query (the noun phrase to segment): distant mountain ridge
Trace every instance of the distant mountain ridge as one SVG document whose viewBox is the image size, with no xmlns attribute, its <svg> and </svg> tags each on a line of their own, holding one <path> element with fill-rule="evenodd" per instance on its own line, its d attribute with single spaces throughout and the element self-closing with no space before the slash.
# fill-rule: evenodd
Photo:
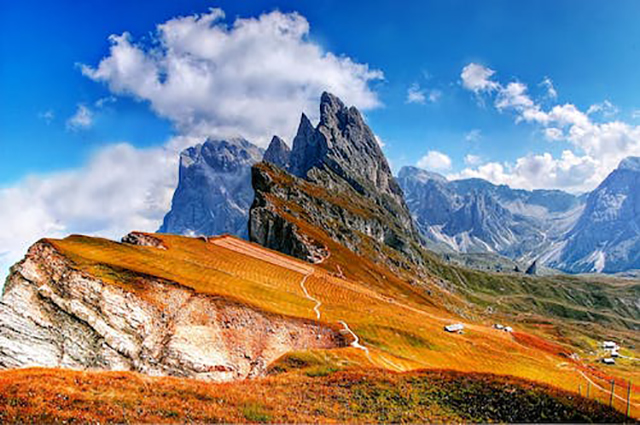
<svg viewBox="0 0 640 425">
<path fill-rule="evenodd" d="M 495 253 L 527 263 L 537 260 L 538 265 L 555 268 L 570 273 L 602 272 L 611 273 L 640 269 L 640 158 L 630 157 L 621 161 L 620 165 L 592 193 L 577 196 L 557 190 L 528 190 L 513 189 L 505 185 L 496 185 L 481 179 L 470 179 L 449 181 L 443 176 L 414 167 L 403 167 L 399 173 L 398 180 L 404 191 L 413 216 L 420 230 L 428 240 L 431 248 L 443 252 L 474 253 Z"/>
<path fill-rule="evenodd" d="M 249 235 L 250 208 L 255 199 L 251 179 L 251 167 L 261 161 L 272 164 L 294 176 L 319 185 L 331 192 L 344 193 L 351 191 L 367 198 L 394 224 L 374 230 L 363 223 L 363 231 L 376 233 L 377 237 L 396 247 L 407 247 L 415 242 L 440 253 L 485 254 L 504 256 L 526 268 L 534 261 L 542 268 L 553 268 L 571 273 L 594 272 L 614 273 L 640 269 L 640 202 L 636 187 L 640 181 L 640 158 L 628 157 L 593 193 L 577 196 L 558 190 L 521 190 L 476 178 L 448 181 L 444 176 L 415 167 L 403 167 L 395 179 L 373 133 L 355 107 L 346 107 L 336 96 L 324 92 L 320 104 L 320 121 L 315 128 L 304 113 L 290 148 L 279 136 L 274 136 L 266 152 L 242 138 L 223 140 L 208 139 L 203 143 L 183 151 L 180 158 L 180 177 L 171 208 L 158 232 L 188 235 L 213 235 L 226 233 L 258 240 L 266 236 Z M 291 253 L 296 250 L 291 246 L 278 249 Z M 355 249 L 358 237 L 348 243 Z"/>
<path fill-rule="evenodd" d="M 510 258 L 531 261 L 550 243 L 560 238 L 568 230 L 582 208 L 581 198 L 558 190 L 541 190 L 531 191 L 512 189 L 505 185 L 496 185 L 481 179 L 472 179 L 449 181 L 443 176 L 413 167 L 403 167 L 399 173 L 398 180 L 404 191 L 413 216 L 422 232 L 435 246 L 437 250 L 470 253 L 493 252 Z"/>
</svg>

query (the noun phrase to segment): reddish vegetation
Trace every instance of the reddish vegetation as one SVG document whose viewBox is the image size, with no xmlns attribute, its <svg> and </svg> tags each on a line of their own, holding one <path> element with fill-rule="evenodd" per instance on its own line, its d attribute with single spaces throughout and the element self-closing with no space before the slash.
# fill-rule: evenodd
<svg viewBox="0 0 640 425">
<path fill-rule="evenodd" d="M 538 349 L 546 352 L 553 355 L 567 355 L 567 349 L 560 345 L 547 340 L 541 338 L 531 334 L 519 332 L 513 332 L 512 334 L 516 341 L 524 345 L 529 347 Z"/>
<path fill-rule="evenodd" d="M 156 378 L 133 373 L 111 372 L 84 372 L 42 369 L 29 369 L 0 372 L 0 423 L 98 422 L 102 423 L 145 422 L 161 423 L 190 422 L 442 422 L 478 421 L 521 422 L 620 422 L 625 419 L 622 414 L 601 404 L 558 389 L 515 378 L 486 374 L 475 374 L 437 370 L 399 374 L 377 370 L 353 370 L 338 372 L 295 372 L 232 384 L 210 384 L 188 379 Z"/>
</svg>

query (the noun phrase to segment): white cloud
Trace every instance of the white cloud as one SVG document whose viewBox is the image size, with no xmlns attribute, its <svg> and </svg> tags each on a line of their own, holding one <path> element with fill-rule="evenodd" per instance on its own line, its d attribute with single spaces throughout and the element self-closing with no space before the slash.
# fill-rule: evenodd
<svg viewBox="0 0 640 425">
<path fill-rule="evenodd" d="M 109 96 L 98 99 L 95 103 L 94 103 L 97 108 L 102 108 L 109 104 L 115 103 L 117 100 L 115 96 Z"/>
<path fill-rule="evenodd" d="M 83 104 L 78 104 L 76 111 L 66 122 L 67 128 L 74 131 L 86 129 L 90 128 L 93 124 L 93 119 L 94 115 L 93 111 Z"/>
<path fill-rule="evenodd" d="M 632 119 L 636 119 L 640 118 L 640 109 L 636 109 L 631 112 L 631 114 L 630 114 Z"/>
<path fill-rule="evenodd" d="M 15 186 L 0 189 L 0 246 L 5 255 L 0 257 L 0 278 L 9 267 L 22 257 L 29 245 L 44 237 L 63 237 L 71 233 L 79 233 L 114 238 L 118 238 L 132 230 L 156 231 L 170 206 L 171 198 L 177 182 L 178 152 L 186 146 L 195 144 L 196 140 L 177 136 L 163 147 L 139 149 L 125 143 L 111 145 L 100 150 L 82 168 L 40 176 L 29 176 Z"/>
<path fill-rule="evenodd" d="M 482 162 L 482 158 L 480 156 L 471 154 L 467 154 L 464 158 L 464 163 L 469 166 L 474 166 L 478 165 Z"/>
<path fill-rule="evenodd" d="M 619 110 L 613 103 L 608 100 L 604 100 L 603 102 L 591 105 L 587 111 L 587 115 L 600 114 L 606 118 L 610 118 L 618 114 Z"/>
<path fill-rule="evenodd" d="M 63 237 L 72 232 L 116 238 L 132 230 L 155 231 L 168 210 L 177 179 L 179 151 L 202 141 L 201 133 L 217 135 L 242 134 L 251 141 L 266 142 L 274 133 L 286 136 L 295 130 L 301 111 L 305 110 L 312 116 L 317 114 L 320 93 L 324 90 L 332 91 L 349 103 L 365 108 L 376 107 L 380 102 L 368 83 L 382 78 L 382 73 L 345 57 L 326 52 L 318 45 L 308 40 L 309 25 L 301 15 L 275 12 L 252 19 L 237 19 L 231 27 L 218 22 L 224 14 L 217 9 L 207 14 L 171 19 L 157 28 L 158 47 L 150 49 L 134 44 L 128 34 L 111 37 L 111 53 L 94 68 L 84 65 L 82 73 L 97 81 L 103 81 L 117 94 L 126 94 L 148 102 L 153 111 L 172 120 L 184 134 L 172 139 L 161 147 L 138 149 L 125 143 L 106 146 L 97 151 L 85 166 L 64 172 L 28 177 L 12 187 L 0 188 L 0 278 L 10 265 L 23 256 L 28 246 L 42 237 Z M 116 99 L 110 96 L 92 103 L 93 111 L 85 104 L 81 104 L 69 123 L 70 128 L 85 128 L 92 124 L 94 113 Z"/>
<path fill-rule="evenodd" d="M 478 94 L 482 92 L 489 92 L 495 90 L 500 86 L 490 78 L 495 74 L 495 71 L 482 65 L 474 63 L 471 63 L 463 68 L 461 75 L 461 79 L 463 87 L 474 92 L 474 93 Z"/>
<path fill-rule="evenodd" d="M 419 84 L 413 83 L 407 90 L 407 94 L 405 102 L 408 103 L 424 104 L 428 102 L 435 103 L 439 101 L 442 96 L 442 91 L 438 89 L 434 89 L 428 90 L 421 88 Z"/>
<path fill-rule="evenodd" d="M 530 109 L 535 105 L 527 93 L 527 86 L 519 82 L 511 82 L 505 87 L 501 87 L 498 93 L 495 103 L 496 108 L 500 110 L 511 108 L 521 111 Z"/>
<path fill-rule="evenodd" d="M 470 142 L 475 142 L 479 141 L 482 137 L 482 133 L 480 129 L 473 129 L 471 130 L 465 134 L 464 139 L 465 141 Z"/>
<path fill-rule="evenodd" d="M 426 101 L 426 95 L 424 91 L 420 87 L 417 83 L 413 83 L 407 90 L 406 103 L 411 103 L 424 104 Z"/>
<path fill-rule="evenodd" d="M 53 110 L 49 109 L 38 114 L 38 118 L 43 120 L 48 126 L 55 118 L 55 114 Z"/>
<path fill-rule="evenodd" d="M 434 89 L 430 90 L 428 95 L 428 99 L 431 103 L 435 103 L 439 101 L 442 96 L 442 91 L 437 89 Z"/>
<path fill-rule="evenodd" d="M 555 187 L 568 188 L 578 188 L 587 183 L 595 186 L 601 181 L 594 175 L 597 165 L 595 161 L 588 157 L 577 157 L 570 150 L 565 150 L 557 160 L 551 154 L 546 153 L 518 158 L 514 164 L 503 164 L 495 162 L 486 163 L 474 168 L 467 168 L 458 173 L 447 175 L 449 179 L 453 180 L 465 178 L 480 178 L 488 180 L 496 184 L 505 184 L 515 188 L 532 189 Z"/>
<path fill-rule="evenodd" d="M 450 169 L 452 165 L 451 159 L 445 154 L 441 152 L 432 150 L 430 151 L 417 162 L 416 165 L 418 167 L 430 170 L 442 171 Z"/>
<path fill-rule="evenodd" d="M 601 182 L 619 163 L 624 157 L 640 155 L 640 127 L 616 120 L 606 121 L 619 111 L 609 100 L 591 106 L 586 113 L 571 103 L 558 104 L 546 109 L 528 95 L 527 86 L 520 82 L 511 82 L 505 85 L 490 79 L 494 72 L 489 72 L 484 71 L 485 80 L 493 83 L 490 90 L 478 89 L 479 85 L 464 85 L 467 89 L 478 95 L 479 91 L 492 92 L 486 94 L 495 96 L 494 105 L 500 112 L 514 112 L 516 122 L 524 121 L 540 125 L 546 138 L 561 143 L 565 143 L 567 147 L 559 158 L 555 158 L 549 153 L 533 154 L 517 159 L 514 164 L 503 164 L 489 163 L 475 169 L 466 169 L 457 174 L 462 177 L 469 176 L 491 178 L 494 182 L 510 184 L 515 187 L 530 188 L 558 188 L 576 192 L 591 190 Z M 591 117 L 596 114 L 603 119 L 596 122 Z M 469 64 L 465 69 L 475 64 Z"/>
<path fill-rule="evenodd" d="M 557 92 L 554 85 L 552 81 L 549 77 L 545 77 L 541 83 L 539 84 L 542 86 L 546 89 L 546 96 L 551 99 L 556 99 L 557 97 Z"/>
<path fill-rule="evenodd" d="M 106 83 L 114 93 L 148 101 L 156 113 L 171 120 L 183 134 L 222 137 L 240 135 L 263 146 L 267 144 L 274 133 L 287 138 L 294 134 L 301 110 L 313 117 L 317 116 L 317 102 L 322 91 L 327 90 L 361 109 L 373 108 L 381 103 L 369 86 L 370 82 L 382 79 L 383 73 L 348 58 L 324 51 L 322 47 L 309 39 L 310 25 L 304 17 L 296 13 L 271 12 L 255 18 L 237 18 L 231 26 L 223 22 L 224 14 L 220 9 L 212 9 L 207 13 L 176 18 L 157 26 L 157 45 L 151 48 L 136 44 L 129 33 L 111 36 L 110 54 L 101 60 L 97 67 L 82 65 L 82 72 L 91 79 Z"/>
<path fill-rule="evenodd" d="M 550 127 L 545 129 L 544 128 L 544 132 L 545 136 L 548 140 L 555 141 L 563 140 L 565 137 L 562 130 L 558 128 Z"/>
</svg>

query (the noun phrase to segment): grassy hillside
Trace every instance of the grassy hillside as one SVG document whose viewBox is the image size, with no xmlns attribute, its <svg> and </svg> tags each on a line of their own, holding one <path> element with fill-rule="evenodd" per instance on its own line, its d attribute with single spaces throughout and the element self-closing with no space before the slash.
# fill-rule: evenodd
<svg viewBox="0 0 640 425">
<path fill-rule="evenodd" d="M 188 422 L 295 422 L 299 423 L 364 422 L 525 422 L 622 423 L 625 418 L 623 414 L 600 403 L 563 391 L 524 380 L 489 374 L 470 374 L 439 370 L 414 372 L 399 374 L 381 370 L 352 369 L 319 374 L 305 367 L 283 374 L 231 384 L 211 384 L 186 379 L 150 377 L 133 373 L 111 372 L 85 372 L 39 369 L 32 369 L 0 372 L 0 423 L 69 423 L 142 422 L 165 423 Z"/>
<path fill-rule="evenodd" d="M 482 316 L 482 310 L 469 303 L 467 294 L 455 288 L 448 290 L 432 276 L 419 284 L 355 254 L 338 244 L 326 241 L 331 257 L 321 264 L 311 265 L 232 237 L 211 238 L 207 240 L 165 235 L 153 235 L 162 240 L 167 249 L 121 244 L 103 239 L 75 236 L 62 240 L 48 240 L 54 247 L 73 261 L 79 269 L 131 291 L 142 293 L 140 276 L 151 276 L 173 282 L 213 296 L 221 296 L 267 311 L 287 316 L 317 320 L 316 310 L 320 313 L 320 322 L 343 332 L 351 342 L 360 341 L 350 347 L 330 350 L 335 364 L 403 371 L 422 369 L 449 369 L 460 372 L 510 375 L 561 388 L 575 393 L 587 383 L 583 373 L 595 380 L 599 373 L 606 378 L 616 377 L 620 380 L 638 376 L 638 368 L 629 361 L 627 369 L 602 369 L 595 363 L 588 363 L 570 358 L 570 354 L 581 349 L 570 340 L 548 338 L 554 331 L 526 321 L 511 322 L 516 332 L 511 334 L 493 329 L 490 320 Z M 486 279 L 488 275 L 447 268 L 439 274 L 458 273 L 472 290 L 470 280 L 475 277 Z M 467 325 L 462 335 L 443 332 L 443 325 L 460 321 Z M 634 391 L 633 400 L 636 413 L 640 394 Z M 621 399 L 627 394 L 620 384 L 616 393 Z M 499 283 L 516 285 L 503 276 Z M 487 297 L 493 296 L 491 286 L 486 285 Z M 485 288 L 483 282 L 477 281 L 478 288 Z"/>
</svg>

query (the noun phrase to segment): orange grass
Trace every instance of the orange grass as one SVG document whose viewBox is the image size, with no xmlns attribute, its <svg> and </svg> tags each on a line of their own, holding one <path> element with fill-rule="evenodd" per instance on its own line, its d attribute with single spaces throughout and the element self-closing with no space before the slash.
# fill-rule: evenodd
<svg viewBox="0 0 640 425">
<path fill-rule="evenodd" d="M 201 422 L 209 423 L 276 422 L 294 423 L 397 422 L 622 422 L 625 416 L 604 405 L 552 387 L 542 386 L 525 380 L 489 374 L 467 374 L 443 370 L 421 371 L 399 374 L 377 370 L 352 369 L 319 376 L 295 372 L 229 384 L 215 384 L 186 379 L 153 377 L 127 372 L 84 372 L 50 369 L 27 369 L 0 372 L 0 423 L 156 423 Z"/>
<path fill-rule="evenodd" d="M 154 235 L 167 245 L 166 250 L 115 243 L 104 239 L 74 236 L 61 240 L 48 240 L 51 244 L 84 271 L 133 291 L 138 291 L 136 275 L 158 277 L 191 288 L 201 293 L 225 297 L 262 310 L 293 317 L 315 320 L 314 302 L 306 298 L 300 284 L 305 270 L 312 270 L 306 286 L 310 294 L 321 301 L 321 321 L 333 327 L 339 327 L 338 321 L 345 321 L 370 351 L 369 357 L 356 348 L 335 349 L 336 355 L 362 367 L 375 367 L 401 371 L 427 368 L 511 375 L 552 385 L 576 392 L 585 380 L 571 367 L 566 367 L 567 359 L 560 346 L 521 331 L 513 335 L 493 329 L 489 326 L 463 319 L 437 305 L 442 298 L 429 298 L 422 287 L 415 287 L 382 267 L 354 254 L 337 244 L 327 243 L 332 255 L 326 263 L 315 266 L 230 236 L 215 238 L 208 242 L 198 239 L 166 235 Z M 463 335 L 450 334 L 443 331 L 443 325 L 463 320 L 467 326 Z M 346 278 L 338 277 L 338 265 Z"/>
</svg>

